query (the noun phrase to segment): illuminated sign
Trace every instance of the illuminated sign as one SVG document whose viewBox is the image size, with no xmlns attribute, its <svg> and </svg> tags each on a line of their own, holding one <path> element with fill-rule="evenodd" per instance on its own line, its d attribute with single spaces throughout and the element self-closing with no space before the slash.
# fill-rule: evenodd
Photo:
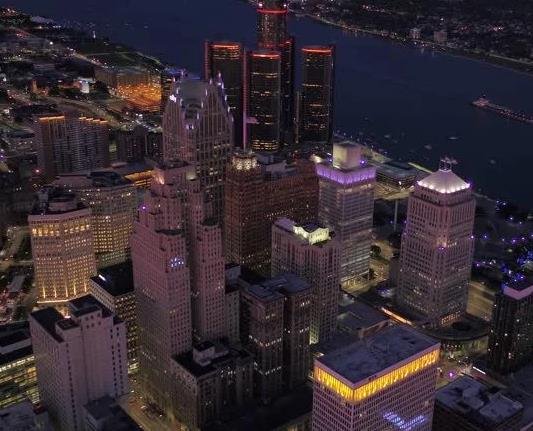
<svg viewBox="0 0 533 431">
<path fill-rule="evenodd" d="M 359 387 L 354 388 L 341 381 L 327 371 L 319 367 L 315 366 L 314 371 L 314 380 L 319 383 L 341 397 L 346 401 L 353 404 L 360 402 L 421 371 L 436 363 L 439 357 L 439 350 L 437 349 L 422 356 L 402 366 Z"/>
</svg>

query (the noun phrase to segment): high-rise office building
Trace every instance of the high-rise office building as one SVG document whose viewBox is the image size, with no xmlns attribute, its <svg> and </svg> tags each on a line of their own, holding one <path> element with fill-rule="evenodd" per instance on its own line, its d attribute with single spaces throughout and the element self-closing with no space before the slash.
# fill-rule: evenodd
<svg viewBox="0 0 533 431">
<path fill-rule="evenodd" d="M 133 224 L 137 209 L 137 194 L 134 184 L 117 173 L 110 171 L 94 171 L 86 174 L 60 175 L 53 184 L 74 192 L 81 202 L 91 209 L 91 224 L 93 235 L 93 245 L 98 267 L 105 267 L 126 261 L 129 257 L 129 241 L 133 228 Z"/>
<path fill-rule="evenodd" d="M 272 257 L 271 270 L 273 276 L 287 272 L 293 273 L 305 279 L 313 287 L 313 299 L 310 332 L 310 340 L 312 344 L 329 339 L 336 327 L 336 323 L 339 310 L 339 297 L 340 289 L 339 278 L 340 256 L 340 245 L 331 235 L 329 229 L 311 223 L 299 225 L 287 218 L 281 218 L 276 221 L 272 229 Z"/>
<path fill-rule="evenodd" d="M 83 408 L 86 404 L 107 395 L 117 399 L 129 392 L 127 369 L 126 327 L 124 323 L 118 319 L 92 296 L 86 295 L 69 302 L 69 318 L 64 318 L 55 308 L 46 308 L 32 313 L 29 320 L 36 365 L 41 402 L 48 411 L 51 418 L 60 431 L 85 431 L 84 414 Z"/>
<path fill-rule="evenodd" d="M 294 72 L 295 50 L 295 42 L 293 37 L 288 34 L 288 2 L 281 0 L 266 0 L 258 3 L 257 11 L 258 17 L 258 45 L 260 49 L 279 52 L 280 58 L 280 94 L 279 98 L 280 110 L 280 138 L 282 143 L 290 143 L 293 135 L 294 119 L 294 85 L 295 79 Z"/>
<path fill-rule="evenodd" d="M 163 114 L 168 102 L 168 99 L 172 92 L 173 88 L 175 84 L 188 76 L 188 72 L 184 69 L 177 68 L 171 67 L 167 67 L 161 71 L 160 81 L 161 89 L 161 106 L 160 110 Z"/>
<path fill-rule="evenodd" d="M 138 368 L 137 351 L 138 338 L 136 306 L 133 279 L 133 275 L 131 261 L 122 263 L 98 270 L 98 275 L 92 278 L 90 292 L 94 297 L 115 315 L 123 321 L 126 326 L 128 365 L 129 373 L 136 372 Z"/>
<path fill-rule="evenodd" d="M 250 402 L 253 396 L 253 358 L 249 352 L 240 349 L 230 348 L 222 344 L 216 344 L 209 342 L 204 342 L 197 345 L 190 351 L 176 356 L 172 368 L 172 379 L 175 379 L 177 388 L 175 392 L 176 408 L 179 420 L 187 426 L 189 430 L 199 431 L 216 421 L 230 417 Z"/>
<path fill-rule="evenodd" d="M 169 377 L 173 356 L 190 351 L 192 347 L 193 337 L 198 341 L 214 340 L 225 336 L 227 332 L 223 258 L 220 228 L 205 214 L 203 193 L 196 175 L 195 167 L 184 162 L 168 162 L 156 169 L 149 193 L 139 211 L 139 221 L 135 223 L 131 246 L 135 290 L 137 301 L 139 344 L 138 352 L 140 377 L 143 393 L 167 411 L 168 415 L 175 415 L 171 405 L 173 387 Z"/>
<path fill-rule="evenodd" d="M 311 312 L 311 285 L 293 274 L 283 274 L 260 283 L 246 286 L 241 290 L 241 339 L 246 347 L 254 356 L 254 384 L 256 396 L 267 404 L 280 395 L 283 388 L 292 389 L 306 381 L 309 371 L 309 332 Z"/>
<path fill-rule="evenodd" d="M 331 46 L 307 46 L 302 49 L 303 62 L 302 69 L 302 83 L 299 116 L 299 139 L 301 143 L 330 144 L 333 134 L 334 89 L 335 79 L 335 48 Z"/>
<path fill-rule="evenodd" d="M 516 279 L 504 284 L 502 289 L 496 296 L 493 312 L 491 330 L 490 328 L 487 363 L 490 369 L 497 373 L 504 375 L 516 371 L 523 366 L 533 361 L 533 281 L 523 276 L 517 276 Z"/>
<path fill-rule="evenodd" d="M 206 80 L 211 79 L 215 80 L 219 78 L 222 80 L 228 104 L 234 119 L 234 146 L 238 148 L 244 148 L 243 135 L 244 95 L 244 52 L 242 44 L 234 42 L 219 42 L 206 41 L 205 46 L 205 64 L 204 77 Z"/>
<path fill-rule="evenodd" d="M 161 407 L 171 414 L 171 386 L 169 380 L 172 355 L 183 353 L 191 349 L 192 345 L 191 288 L 190 283 L 190 264 L 187 260 L 187 243 L 185 209 L 190 182 L 195 176 L 194 168 L 184 164 L 176 164 L 157 169 L 151 187 L 139 212 L 139 221 L 134 224 L 134 231 L 131 241 L 131 248 L 138 321 L 138 345 L 139 379 L 143 395 L 157 403 Z"/>
<path fill-rule="evenodd" d="M 393 326 L 382 330 L 376 334 L 315 359 L 314 370 L 312 426 L 313 431 L 404 430 L 431 431 L 432 420 L 440 346 L 437 342 L 409 328 L 401 326 Z"/>
<path fill-rule="evenodd" d="M 417 183 L 409 198 L 406 223 L 402 238 L 400 261 L 400 270 L 397 291 L 397 304 L 416 319 L 435 325 L 442 325 L 456 319 L 466 311 L 468 285 L 470 277 L 474 243 L 473 230 L 476 203 L 470 185 L 456 175 L 448 162 L 443 161 L 440 169 Z"/>
<path fill-rule="evenodd" d="M 518 431 L 522 429 L 521 423 L 524 407 L 520 402 L 514 400 L 505 394 L 501 389 L 489 386 L 464 374 L 437 391 L 435 397 L 435 406 L 432 431 Z"/>
<path fill-rule="evenodd" d="M 39 394 L 35 364 L 35 357 L 34 357 L 28 320 L 19 322 L 0 325 L 0 409 L 12 406 L 27 400 L 34 404 L 39 403 Z"/>
<path fill-rule="evenodd" d="M 276 51 L 250 51 L 247 56 L 247 99 L 246 108 L 248 119 L 248 147 L 255 151 L 277 152 L 281 147 L 281 82 L 281 54 Z"/>
<path fill-rule="evenodd" d="M 37 118 L 34 123 L 35 139 L 38 157 L 38 165 L 47 179 L 52 179 L 59 174 L 105 167 L 109 165 L 109 130 L 107 122 L 103 120 L 83 116 L 73 112 L 54 116 L 42 116 Z"/>
<path fill-rule="evenodd" d="M 318 218 L 321 224 L 331 229 L 341 243 L 341 257 L 340 280 L 343 285 L 350 285 L 360 277 L 368 275 L 372 234 L 375 178 L 376 172 L 375 167 L 367 166 L 361 155 L 361 147 L 352 143 L 347 142 L 333 145 L 333 159 L 331 163 L 327 162 L 319 163 L 316 167 L 319 180 L 319 213 Z"/>
<path fill-rule="evenodd" d="M 169 96 L 169 101 L 163 117 L 163 160 L 167 161 L 180 160 L 193 164 L 196 168 L 196 172 L 202 188 L 211 204 L 211 215 L 220 223 L 223 217 L 224 186 L 226 167 L 233 149 L 233 117 L 226 99 L 222 82 L 218 80 L 203 81 L 190 79 L 186 79 L 178 83 L 175 88 L 175 92 Z"/>
<path fill-rule="evenodd" d="M 298 160 L 289 164 L 272 156 L 267 157 L 250 153 L 239 153 L 234 155 L 228 168 L 225 195 L 225 249 L 226 261 L 247 267 L 265 275 L 270 274 L 271 238 L 272 222 L 281 217 L 287 217 L 299 223 L 316 220 L 318 200 L 318 182 L 313 163 L 306 160 Z"/>
<path fill-rule="evenodd" d="M 35 278 L 39 302 L 60 305 L 73 298 L 85 294 L 89 291 L 90 278 L 96 274 L 96 264 L 93 240 L 92 219 L 91 210 L 87 207 L 73 194 L 57 188 L 44 188 L 38 195 L 38 201 L 28 218 L 31 239 Z"/>
</svg>

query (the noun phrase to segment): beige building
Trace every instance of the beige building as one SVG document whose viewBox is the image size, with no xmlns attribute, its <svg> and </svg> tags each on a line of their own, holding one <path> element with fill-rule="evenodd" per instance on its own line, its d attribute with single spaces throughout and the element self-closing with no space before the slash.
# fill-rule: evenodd
<svg viewBox="0 0 533 431">
<path fill-rule="evenodd" d="M 90 278 L 96 274 L 96 266 L 93 239 L 92 220 L 91 210 L 81 203 L 75 195 L 56 188 L 45 188 L 38 195 L 38 201 L 28 217 L 32 248 L 36 286 L 38 290 L 38 301 L 42 304 L 64 305 L 66 301 L 87 293 L 90 285 Z"/>
<path fill-rule="evenodd" d="M 75 193 L 82 203 L 91 209 L 91 216 L 94 247 L 98 267 L 104 267 L 124 262 L 129 258 L 130 252 L 129 240 L 133 229 L 133 224 L 137 209 L 137 192 L 133 183 L 113 171 L 92 171 L 94 172 L 79 174 L 62 175 L 52 184 L 66 188 Z"/>
<path fill-rule="evenodd" d="M 293 273 L 303 278 L 312 285 L 313 293 L 313 302 L 310 333 L 310 340 L 312 344 L 329 339 L 335 329 L 338 312 L 340 287 L 339 279 L 340 245 L 331 234 L 329 229 L 315 224 L 308 224 L 300 225 L 287 218 L 281 218 L 276 221 L 272 229 L 272 275 L 275 276 L 281 273 Z"/>
</svg>

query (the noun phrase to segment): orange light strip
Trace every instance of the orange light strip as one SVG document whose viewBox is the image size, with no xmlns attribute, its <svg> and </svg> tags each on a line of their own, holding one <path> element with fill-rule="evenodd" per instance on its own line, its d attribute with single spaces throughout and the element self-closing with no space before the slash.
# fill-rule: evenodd
<svg viewBox="0 0 533 431">
<path fill-rule="evenodd" d="M 255 53 L 251 53 L 252 57 L 257 58 L 264 58 L 277 59 L 281 58 L 279 54 L 271 54 Z"/>
<path fill-rule="evenodd" d="M 306 47 L 302 48 L 302 51 L 306 53 L 310 53 L 327 54 L 332 54 L 332 50 L 333 51 L 331 48 L 304 48 Z"/>
<path fill-rule="evenodd" d="M 370 397 L 384 390 L 433 365 L 438 361 L 440 350 L 436 349 L 420 357 L 415 359 L 404 365 L 382 376 L 378 377 L 359 387 L 353 388 L 337 378 L 326 370 L 319 367 L 315 366 L 314 371 L 314 380 L 345 400 L 347 402 L 354 404 L 361 402 Z"/>
<path fill-rule="evenodd" d="M 240 45 L 238 44 L 213 44 L 212 47 L 214 49 L 240 49 Z"/>
<path fill-rule="evenodd" d="M 276 15 L 287 14 L 289 10 L 285 9 L 280 10 L 264 9 L 257 9 L 258 13 L 265 14 L 271 14 Z"/>
</svg>

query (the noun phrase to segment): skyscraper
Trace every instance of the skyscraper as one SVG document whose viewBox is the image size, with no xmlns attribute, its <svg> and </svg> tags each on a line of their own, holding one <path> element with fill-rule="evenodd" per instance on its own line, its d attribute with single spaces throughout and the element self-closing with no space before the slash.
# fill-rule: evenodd
<svg viewBox="0 0 533 431">
<path fill-rule="evenodd" d="M 256 396 L 267 404 L 281 394 L 283 388 L 292 389 L 306 381 L 309 371 L 309 332 L 311 312 L 311 285 L 293 274 L 286 273 L 260 283 L 245 286 L 241 293 L 241 338 L 245 346 L 254 356 L 254 384 Z"/>
<path fill-rule="evenodd" d="M 456 319 L 466 311 L 468 287 L 470 276 L 474 244 L 473 229 L 476 203 L 470 185 L 453 173 L 450 164 L 444 160 L 438 170 L 417 183 L 409 198 L 406 223 L 402 238 L 400 261 L 400 269 L 397 293 L 397 304 L 417 319 L 437 326 L 445 324 Z"/>
<path fill-rule="evenodd" d="M 281 72 L 281 56 L 279 52 L 273 51 L 253 51 L 248 53 L 247 66 L 248 79 L 247 88 L 247 110 L 249 133 L 248 142 L 251 149 L 255 151 L 264 151 L 275 152 L 281 148 L 281 85 L 282 81 Z"/>
<path fill-rule="evenodd" d="M 98 267 L 105 267 L 126 261 L 129 257 L 130 251 L 129 239 L 133 229 L 133 224 L 137 209 L 137 192 L 132 182 L 111 171 L 94 171 L 86 174 L 61 175 L 53 184 L 74 192 L 81 202 L 91 209 L 91 223 L 93 234 L 93 243 Z"/>
<path fill-rule="evenodd" d="M 69 301 L 69 318 L 65 318 L 53 308 L 46 308 L 32 313 L 29 320 L 36 365 L 41 401 L 60 431 L 85 431 L 84 414 L 83 408 L 86 404 L 107 395 L 118 399 L 129 392 L 127 369 L 126 327 L 123 322 L 115 319 L 114 315 L 95 299 L 88 295 Z"/>
<path fill-rule="evenodd" d="M 226 261 L 247 267 L 265 275 L 270 274 L 271 238 L 272 223 L 278 218 L 287 217 L 299 223 L 317 219 L 318 183 L 313 163 L 306 160 L 298 160 L 289 164 L 272 156 L 257 155 L 252 153 L 238 153 L 233 156 L 228 169 L 225 194 L 225 215 L 224 232 Z"/>
<path fill-rule="evenodd" d="M 437 342 L 409 328 L 401 326 L 394 326 L 381 330 L 379 333 L 316 359 L 314 369 L 312 427 L 313 431 L 403 430 L 431 431 L 432 419 L 440 346 Z"/>
<path fill-rule="evenodd" d="M 38 201 L 28 217 L 28 222 L 30 231 L 36 286 L 38 290 L 38 302 L 60 305 L 73 298 L 88 293 L 90 284 L 90 278 L 96 274 L 95 252 L 93 243 L 92 218 L 91 210 L 79 201 L 75 195 L 58 188 L 45 188 L 38 195 Z"/>
<path fill-rule="evenodd" d="M 105 167 L 109 165 L 109 131 L 107 122 L 99 119 L 86 117 L 73 112 L 54 116 L 42 116 L 37 118 L 34 123 L 35 136 L 38 158 L 38 164 L 47 179 L 52 179 L 59 174 Z"/>
<path fill-rule="evenodd" d="M 258 3 L 257 13 L 258 15 L 258 45 L 260 49 L 280 52 L 280 58 L 280 115 L 281 133 L 280 138 L 284 143 L 289 142 L 292 138 L 294 115 L 294 83 L 295 79 L 294 74 L 295 42 L 293 37 L 288 34 L 288 3 L 283 0 L 265 0 Z"/>
<path fill-rule="evenodd" d="M 333 130 L 334 93 L 335 73 L 335 50 L 333 46 L 307 46 L 302 49 L 303 60 L 302 71 L 302 81 L 299 133 L 300 142 L 307 143 L 329 144 L 332 138 Z"/>
<path fill-rule="evenodd" d="M 375 178 L 376 172 L 374 167 L 367 166 L 361 156 L 361 147 L 348 142 L 333 144 L 333 161 L 320 163 L 316 167 L 319 180 L 319 214 L 318 218 L 321 224 L 335 232 L 337 238 L 341 243 L 341 257 L 340 280 L 343 285 L 349 285 L 360 277 L 368 275 L 372 234 Z"/>
<path fill-rule="evenodd" d="M 227 97 L 227 101 L 234 119 L 234 146 L 240 148 L 244 148 L 243 135 L 244 93 L 244 51 L 241 43 L 231 42 L 216 42 L 206 41 L 205 46 L 205 62 L 204 79 L 221 79 L 223 83 L 225 93 Z"/>
<path fill-rule="evenodd" d="M 206 81 L 186 79 L 176 85 L 174 94 L 169 95 L 169 102 L 163 115 L 163 160 L 167 161 L 180 160 L 194 164 L 200 184 L 212 206 L 211 216 L 220 222 L 223 218 L 224 183 L 226 167 L 233 149 L 233 120 L 221 81 Z"/>
<path fill-rule="evenodd" d="M 172 415 L 173 383 L 169 378 L 173 357 L 191 350 L 193 341 L 209 341 L 224 337 L 227 333 L 225 318 L 226 309 L 225 302 L 224 267 L 220 227 L 206 216 L 203 193 L 193 165 L 182 162 L 168 162 L 156 169 L 150 191 L 139 211 L 139 220 L 135 225 L 131 243 L 134 280 L 137 303 L 139 342 L 139 367 L 143 393 Z"/>
<path fill-rule="evenodd" d="M 496 295 L 489 338 L 488 353 L 488 365 L 490 369 L 497 373 L 504 375 L 516 371 L 523 366 L 533 361 L 533 282 L 523 276 L 517 276 L 517 278 L 503 285 L 502 290 Z"/>
<path fill-rule="evenodd" d="M 339 297 L 340 289 L 339 278 L 340 256 L 340 245 L 330 234 L 330 230 L 311 223 L 299 225 L 287 218 L 281 218 L 276 221 L 272 229 L 272 263 L 271 268 L 273 276 L 288 272 L 293 273 L 307 280 L 311 285 L 313 290 L 310 332 L 310 343 L 327 340 L 335 329 L 339 307 Z"/>
<path fill-rule="evenodd" d="M 161 106 L 160 110 L 162 114 L 166 107 L 169 97 L 176 82 L 178 82 L 185 78 L 188 74 L 186 70 L 172 67 L 168 67 L 162 70 L 160 78 L 161 90 Z"/>
</svg>

